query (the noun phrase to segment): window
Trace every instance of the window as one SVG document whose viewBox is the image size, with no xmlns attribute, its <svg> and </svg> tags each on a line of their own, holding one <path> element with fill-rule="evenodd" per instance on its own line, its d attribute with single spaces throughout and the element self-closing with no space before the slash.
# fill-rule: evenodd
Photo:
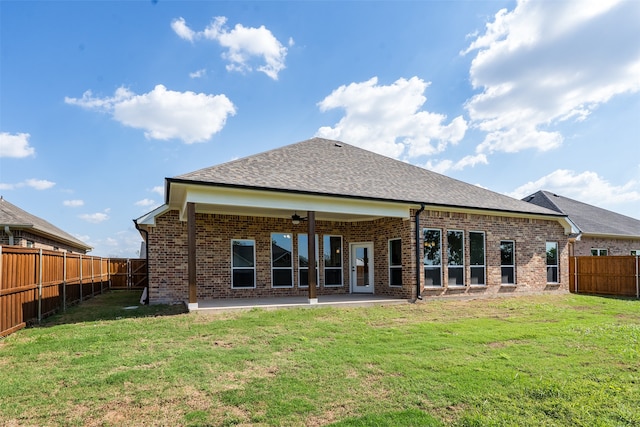
<svg viewBox="0 0 640 427">
<path fill-rule="evenodd" d="M 547 283 L 559 283 L 558 268 L 558 246 L 557 242 L 546 242 L 546 253 L 547 275 Z"/>
<path fill-rule="evenodd" d="M 26 243 L 26 247 L 29 248 L 34 248 L 34 242 L 30 240 L 27 240 Z"/>
<path fill-rule="evenodd" d="M 640 256 L 640 250 L 631 250 L 630 253 L 630 255 L 635 256 Z"/>
<path fill-rule="evenodd" d="M 293 287 L 293 280 L 292 235 L 287 233 L 271 233 L 271 256 L 272 278 L 272 287 Z"/>
<path fill-rule="evenodd" d="M 596 248 L 592 248 L 591 251 L 591 255 L 594 256 L 607 256 L 608 254 L 608 250 L 606 249 Z"/>
<path fill-rule="evenodd" d="M 463 231 L 454 230 L 450 230 L 447 232 L 448 266 L 448 286 L 464 286 L 464 246 Z"/>
<path fill-rule="evenodd" d="M 342 236 L 323 235 L 323 242 L 324 268 L 324 286 L 343 286 L 342 269 Z"/>
<path fill-rule="evenodd" d="M 298 234 L 298 287 L 308 287 L 308 272 L 309 268 L 308 249 L 308 239 L 307 234 L 300 233 L 302 234 Z M 316 273 L 316 286 L 317 288 L 319 283 L 318 276 L 318 270 L 317 268 L 319 256 L 318 234 L 315 237 Z"/>
<path fill-rule="evenodd" d="M 389 286 L 402 286 L 402 248 L 401 239 L 390 239 L 389 242 Z"/>
<path fill-rule="evenodd" d="M 442 286 L 442 254 L 441 249 L 442 245 L 441 238 L 441 229 L 424 229 L 423 232 L 424 258 L 423 262 L 424 264 L 425 286 L 430 287 L 434 286 L 438 287 Z"/>
<path fill-rule="evenodd" d="M 515 284 L 515 241 L 500 241 L 501 261 L 501 284 Z"/>
<path fill-rule="evenodd" d="M 469 235 L 470 259 L 470 265 L 471 285 L 485 285 L 485 234 L 482 232 L 470 232 Z"/>
<path fill-rule="evenodd" d="M 232 240 L 232 288 L 255 288 L 255 240 Z"/>
</svg>

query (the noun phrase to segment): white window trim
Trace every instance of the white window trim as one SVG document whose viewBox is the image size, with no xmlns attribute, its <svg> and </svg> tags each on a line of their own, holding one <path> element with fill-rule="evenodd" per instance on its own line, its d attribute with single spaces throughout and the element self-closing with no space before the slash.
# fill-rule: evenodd
<svg viewBox="0 0 640 427">
<path fill-rule="evenodd" d="M 483 268 L 483 283 L 473 284 L 469 284 L 472 286 L 484 287 L 487 285 L 486 280 L 486 273 L 487 269 L 486 264 L 486 233 L 483 231 L 470 230 L 469 233 L 469 251 L 470 255 L 469 259 L 470 273 L 469 281 L 471 282 L 472 278 L 471 269 L 476 268 Z M 477 234 L 482 234 L 483 238 L 483 265 L 475 265 L 471 264 L 471 240 L 470 236 L 472 233 Z"/>
<path fill-rule="evenodd" d="M 554 241 L 546 241 L 545 244 L 545 260 L 546 262 L 547 244 L 551 243 L 555 244 L 556 252 L 556 264 L 546 264 L 547 269 L 550 267 L 555 267 L 556 269 L 556 275 L 557 279 L 555 282 L 551 282 L 547 281 L 547 283 L 552 284 L 556 284 L 560 283 L 560 268 L 559 264 L 560 260 L 559 246 L 558 242 Z M 548 278 L 548 273 L 547 276 Z"/>
<path fill-rule="evenodd" d="M 324 287 L 329 288 L 338 288 L 344 286 L 344 276 L 345 278 L 344 271 L 344 244 L 342 235 L 333 235 L 327 234 L 323 236 L 323 250 L 322 254 L 323 263 L 322 261 L 323 267 L 323 273 Z M 324 242 L 324 237 L 340 237 L 340 260 L 341 264 L 340 267 L 326 267 L 324 264 L 324 249 L 325 251 Z M 326 270 L 340 270 L 341 272 L 342 283 L 340 284 L 326 285 Z"/>
<path fill-rule="evenodd" d="M 508 240 L 500 240 L 500 245 L 501 247 L 503 242 L 509 242 L 513 244 L 513 264 L 511 265 L 503 265 L 501 262 L 501 271 L 503 267 L 508 267 L 513 268 L 513 283 L 502 283 L 502 278 L 501 281 L 501 286 L 515 286 L 517 285 L 517 281 L 516 258 L 516 249 L 515 240 L 510 240 L 506 239 Z M 502 252 L 500 255 L 500 259 L 502 262 Z"/>
<path fill-rule="evenodd" d="M 424 287 L 428 289 L 441 289 L 444 287 L 442 258 L 443 254 L 443 230 L 438 228 L 423 228 L 422 236 L 423 238 L 423 246 L 424 244 L 424 235 L 425 231 L 439 231 L 440 262 L 438 265 L 428 265 L 423 263 L 423 268 L 425 275 L 425 281 L 426 279 L 426 270 L 434 270 L 439 269 L 440 273 L 440 285 L 425 285 Z M 423 258 L 424 256 L 424 249 L 423 251 Z"/>
<path fill-rule="evenodd" d="M 630 250 L 631 257 L 632 256 L 640 256 L 640 249 L 633 249 L 635 250 Z M 635 255 L 634 253 L 635 251 Z"/>
<path fill-rule="evenodd" d="M 298 271 L 297 284 L 298 288 L 304 289 L 308 289 L 308 285 L 300 285 L 300 270 L 308 270 L 308 267 L 300 267 L 300 236 L 304 235 L 308 237 L 308 233 L 298 233 L 296 242 L 297 244 L 297 267 Z M 320 269 L 318 268 L 319 264 L 319 236 L 317 233 L 315 236 L 315 242 L 316 264 L 316 288 L 319 288 L 319 273 Z"/>
<path fill-rule="evenodd" d="M 466 282 L 465 261 L 465 235 L 464 230 L 452 229 L 447 231 L 447 269 L 447 279 L 448 277 L 447 286 L 449 288 L 460 288 L 465 287 Z M 462 265 L 453 265 L 449 264 L 449 256 L 448 258 L 449 250 L 449 242 L 448 237 L 450 232 L 460 233 L 462 236 L 462 245 L 461 249 L 462 253 Z M 461 269 L 462 273 L 462 284 L 449 284 L 451 279 L 449 276 L 449 268 L 457 269 Z"/>
<path fill-rule="evenodd" d="M 592 247 L 591 250 L 591 256 L 607 256 L 609 255 L 609 252 L 607 248 L 600 248 Z M 597 254 L 593 255 L 593 251 L 597 251 Z M 603 251 L 606 253 L 604 255 L 600 253 Z"/>
<path fill-rule="evenodd" d="M 400 270 L 402 275 L 403 266 L 402 262 L 398 265 L 392 265 L 391 246 L 391 242 L 394 241 L 399 240 L 401 245 L 400 252 L 400 256 L 402 259 L 402 238 L 395 238 L 391 239 L 388 239 L 388 269 L 389 287 L 394 288 L 402 288 L 402 284 L 398 285 L 391 285 L 392 270 Z"/>
<path fill-rule="evenodd" d="M 275 289 L 289 289 L 294 287 L 293 262 L 293 234 L 285 232 L 272 232 L 270 235 L 270 245 L 271 247 L 270 252 L 271 262 L 270 260 L 271 268 L 271 287 Z M 273 245 L 271 244 L 274 235 L 289 235 L 291 240 L 291 263 L 289 267 L 274 267 L 273 262 Z M 274 285 L 274 270 L 290 270 L 291 285 Z"/>
<path fill-rule="evenodd" d="M 231 261 L 230 259 L 231 267 L 231 281 L 232 289 L 256 289 L 256 279 L 257 281 L 256 274 L 256 245 L 255 240 L 251 239 L 231 239 Z M 242 286 L 238 287 L 234 286 L 233 274 L 235 269 L 239 269 L 246 270 L 251 269 L 248 267 L 234 267 L 233 262 L 233 243 L 237 241 L 240 242 L 252 242 L 253 254 L 253 261 L 254 265 L 251 268 L 254 272 L 253 277 L 253 287 L 246 287 Z"/>
</svg>

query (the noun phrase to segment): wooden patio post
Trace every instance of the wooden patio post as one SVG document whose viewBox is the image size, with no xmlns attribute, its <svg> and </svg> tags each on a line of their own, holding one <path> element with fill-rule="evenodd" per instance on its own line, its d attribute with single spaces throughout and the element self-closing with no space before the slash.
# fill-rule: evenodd
<svg viewBox="0 0 640 427">
<path fill-rule="evenodd" d="M 317 304 L 316 286 L 317 284 L 316 262 L 315 233 L 316 235 L 315 226 L 315 211 L 308 211 L 307 214 L 308 231 L 307 235 L 308 245 L 308 296 L 310 304 Z"/>
<path fill-rule="evenodd" d="M 189 307 L 192 308 L 193 306 L 197 307 L 196 284 L 196 237 L 195 204 L 191 202 L 187 202 L 187 209 L 188 239 L 188 276 L 189 298 Z"/>
</svg>

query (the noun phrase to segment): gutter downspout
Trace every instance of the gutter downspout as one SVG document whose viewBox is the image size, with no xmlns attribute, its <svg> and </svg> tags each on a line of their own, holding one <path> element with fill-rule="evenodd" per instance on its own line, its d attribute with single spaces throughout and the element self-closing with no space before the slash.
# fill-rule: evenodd
<svg viewBox="0 0 640 427">
<path fill-rule="evenodd" d="M 5 224 L 4 231 L 8 236 L 9 240 L 9 245 L 12 246 L 14 245 L 14 237 L 12 232 L 9 226 Z"/>
<path fill-rule="evenodd" d="M 416 245 L 415 253 L 416 271 L 415 269 L 416 277 L 416 300 L 423 300 L 420 292 L 420 287 L 421 283 L 420 278 L 421 270 L 420 261 L 421 249 L 419 244 L 420 242 L 421 231 L 420 230 L 420 214 L 425 210 L 425 204 L 421 202 L 421 207 L 415 214 L 415 241 Z"/>
<path fill-rule="evenodd" d="M 133 221 L 137 230 L 145 233 L 145 256 L 146 262 L 145 267 L 145 271 L 147 282 L 147 290 L 146 297 L 144 301 L 144 305 L 149 305 L 149 266 L 149 236 L 148 231 L 140 228 L 135 218 Z"/>
</svg>

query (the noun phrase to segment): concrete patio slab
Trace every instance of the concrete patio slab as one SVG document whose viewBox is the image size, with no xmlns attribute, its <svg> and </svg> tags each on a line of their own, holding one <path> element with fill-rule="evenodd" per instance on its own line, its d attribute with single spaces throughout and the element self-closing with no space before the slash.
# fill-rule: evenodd
<svg viewBox="0 0 640 427">
<path fill-rule="evenodd" d="M 405 299 L 399 299 L 382 296 L 355 294 L 347 294 L 343 295 L 335 295 L 319 296 L 316 302 L 310 302 L 308 297 L 276 297 L 226 299 L 198 301 L 197 304 L 186 304 L 189 310 L 193 312 L 233 310 L 247 310 L 256 308 L 267 309 L 294 308 L 308 308 L 334 306 L 332 307 L 345 306 L 353 307 L 362 306 L 399 304 L 406 304 L 410 302 Z"/>
</svg>

